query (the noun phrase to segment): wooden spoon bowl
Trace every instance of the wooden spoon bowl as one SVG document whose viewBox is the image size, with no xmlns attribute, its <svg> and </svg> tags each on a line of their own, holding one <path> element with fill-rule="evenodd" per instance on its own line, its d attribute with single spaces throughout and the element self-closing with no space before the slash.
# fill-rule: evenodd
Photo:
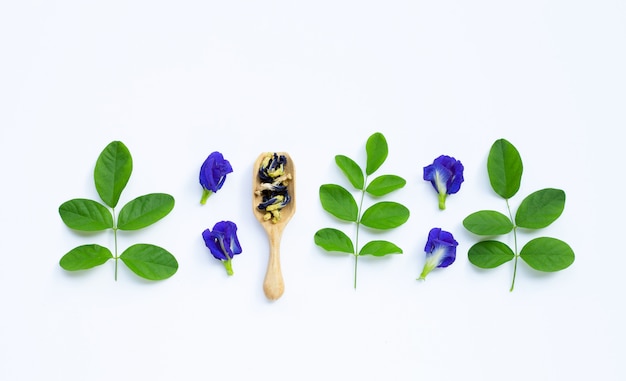
<svg viewBox="0 0 626 381">
<path fill-rule="evenodd" d="M 280 263 L 280 243 L 283 231 L 285 227 L 295 213 L 296 207 L 296 193 L 295 186 L 296 182 L 295 169 L 293 162 L 288 154 L 284 152 L 276 152 L 277 155 L 284 155 L 287 161 L 284 166 L 285 173 L 291 175 L 291 179 L 288 181 L 287 190 L 291 198 L 290 202 L 283 207 L 280 211 L 280 218 L 275 222 L 264 218 L 266 212 L 258 209 L 258 205 L 262 202 L 262 196 L 256 192 L 260 187 L 262 182 L 259 176 L 259 169 L 264 159 L 269 153 L 261 153 L 253 165 L 253 179 L 252 184 L 253 200 L 253 213 L 264 229 L 269 239 L 269 259 L 263 286 L 264 293 L 269 300 L 276 300 L 281 297 L 284 291 L 284 283 Z"/>
</svg>

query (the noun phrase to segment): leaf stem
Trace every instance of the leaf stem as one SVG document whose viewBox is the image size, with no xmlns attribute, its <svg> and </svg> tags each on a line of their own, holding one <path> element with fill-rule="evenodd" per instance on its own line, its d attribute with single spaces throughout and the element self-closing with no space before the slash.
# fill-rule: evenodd
<svg viewBox="0 0 626 381">
<path fill-rule="evenodd" d="M 359 232 L 361 224 L 361 214 L 364 200 L 365 196 L 365 192 L 368 176 L 366 175 L 364 180 L 363 187 L 361 190 L 361 197 L 358 208 L 358 214 L 356 224 L 355 250 L 354 255 L 355 255 L 354 274 L 354 289 L 358 288 L 357 287 L 357 272 L 359 252 Z"/>
<path fill-rule="evenodd" d="M 116 209 L 112 208 L 112 212 L 114 221 L 113 231 L 114 235 L 114 264 L 115 262 L 114 268 L 115 266 L 114 273 L 114 280 L 117 281 L 118 269 L 118 260 L 119 258 L 118 253 L 118 249 L 117 230 L 118 230 L 117 226 L 117 222 L 115 214 L 115 210 Z"/>
<path fill-rule="evenodd" d="M 510 206 L 508 199 L 506 199 L 506 203 L 509 215 L 509 217 L 513 225 L 514 247 L 514 268 L 511 286 L 510 288 L 510 292 L 514 291 L 518 261 L 519 254 L 518 254 L 517 231 L 517 226 L 516 226 L 514 218 L 513 218 Z"/>
</svg>

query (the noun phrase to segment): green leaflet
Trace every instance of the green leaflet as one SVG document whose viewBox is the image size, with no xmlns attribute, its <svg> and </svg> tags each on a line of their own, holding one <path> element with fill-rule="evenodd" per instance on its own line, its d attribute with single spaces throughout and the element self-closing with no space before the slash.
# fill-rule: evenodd
<svg viewBox="0 0 626 381">
<path fill-rule="evenodd" d="M 175 202 L 173 197 L 167 194 L 159 193 L 154 193 L 141 196 L 127 203 L 120 211 L 118 221 L 118 228 L 121 230 L 137 230 L 148 226 L 156 222 L 167 215 L 174 207 Z"/>
<path fill-rule="evenodd" d="M 113 218 L 111 212 L 103 205 L 95 201 L 87 199 L 72 199 L 62 204 L 59 208 L 59 213 L 64 223 L 69 227 L 76 230 L 85 231 L 99 231 L 113 228 Z"/>
<path fill-rule="evenodd" d="M 406 207 L 396 202 L 385 201 L 377 203 L 369 207 L 363 214 L 360 221 L 362 225 L 375 229 L 386 230 L 396 228 L 402 225 L 408 220 L 410 213 Z"/>
<path fill-rule="evenodd" d="M 523 170 L 523 166 L 520 154 L 516 148 L 511 143 L 504 139 L 498 139 L 492 146 L 488 157 L 487 166 L 490 183 L 495 192 L 503 198 L 508 199 L 514 196 L 519 189 Z"/>
<path fill-rule="evenodd" d="M 136 244 L 126 249 L 119 257 L 125 263 L 128 268 L 141 277 L 150 280 L 163 280 L 168 278 L 175 274 L 178 268 L 178 263 L 174 256 L 164 249 L 155 245 L 145 244 Z"/>
<path fill-rule="evenodd" d="M 399 189 L 404 187 L 406 184 L 406 180 L 398 176 L 394 175 L 383 175 L 374 179 L 367 187 L 366 192 L 373 196 L 380 197 Z"/>
<path fill-rule="evenodd" d="M 489 240 L 479 242 L 472 246 L 468 252 L 468 260 L 474 265 L 481 268 L 488 269 L 497 267 L 504 263 L 512 260 L 515 256 L 514 252 L 509 247 L 509 246 L 501 242 Z"/>
<path fill-rule="evenodd" d="M 94 169 L 94 181 L 97 192 L 102 200 L 110 209 L 97 201 L 86 199 L 72 199 L 62 204 L 59 208 L 60 217 L 67 226 L 75 230 L 90 231 L 99 231 L 112 229 L 114 236 L 114 252 L 105 247 L 94 244 L 82 245 L 71 250 L 61 258 L 60 265 L 63 269 L 71 271 L 88 269 L 102 264 L 113 257 L 115 261 L 115 279 L 117 279 L 118 259 L 122 260 L 136 274 L 147 279 L 155 280 L 166 279 L 175 273 L 178 267 L 176 260 L 169 252 L 157 246 L 145 244 L 136 245 L 126 250 L 122 255 L 118 255 L 117 242 L 117 230 L 136 230 L 149 226 L 166 216 L 174 208 L 174 197 L 163 193 L 153 193 L 138 197 L 123 206 L 116 221 L 114 221 L 115 210 L 121 195 L 129 180 L 132 170 L 132 158 L 128 149 L 122 142 L 114 141 L 107 145 L 99 156 Z"/>
<path fill-rule="evenodd" d="M 490 182 L 494 191 L 505 200 L 509 217 L 499 212 L 483 210 L 471 214 L 464 219 L 463 224 L 466 229 L 475 234 L 484 236 L 489 235 L 496 236 L 513 232 L 514 250 L 502 242 L 494 240 L 481 241 L 472 246 L 468 252 L 468 257 L 471 263 L 480 268 L 493 268 L 510 261 L 514 261 L 513 277 L 510 290 L 514 290 L 518 260 L 520 258 L 535 270 L 550 272 L 563 270 L 571 265 L 575 258 L 573 250 L 563 241 L 553 238 L 542 237 L 531 239 L 518 254 L 518 229 L 522 228 L 535 230 L 547 227 L 562 215 L 565 204 L 565 192 L 559 189 L 547 188 L 532 193 L 523 199 L 513 217 L 509 201 L 519 191 L 523 169 L 521 157 L 517 149 L 505 139 L 498 139 L 491 147 L 487 162 L 487 169 Z"/>
<path fill-rule="evenodd" d="M 402 249 L 390 242 L 382 240 L 372 240 L 359 248 L 359 237 L 363 237 L 361 226 L 377 230 L 387 230 L 399 227 L 408 220 L 410 213 L 406 207 L 396 202 L 388 201 L 381 201 L 364 208 L 365 194 L 375 197 L 384 196 L 405 186 L 406 182 L 403 178 L 395 175 L 381 175 L 368 183 L 369 176 L 374 174 L 386 160 L 388 153 L 388 146 L 385 137 L 380 133 L 374 133 L 367 140 L 365 149 L 366 153 L 366 165 L 365 176 L 359 165 L 352 159 L 344 155 L 335 155 L 335 162 L 353 188 L 360 192 L 359 203 L 348 189 L 336 184 L 325 184 L 321 186 L 319 191 L 320 201 L 323 209 L 340 220 L 355 223 L 356 229 L 354 241 L 344 232 L 334 228 L 324 228 L 317 231 L 314 236 L 314 243 L 326 251 L 352 254 L 355 258 L 354 275 L 354 285 L 356 289 L 358 257 L 362 255 L 382 256 L 402 253 Z"/>
<path fill-rule="evenodd" d="M 555 189 L 549 188 L 536 191 L 525 198 L 520 205 L 517 210 L 515 218 L 515 223 L 520 227 L 531 229 L 538 229 L 547 227 L 557 219 L 563 212 L 565 205 L 565 192 L 559 189 Z"/>
<path fill-rule="evenodd" d="M 366 166 L 366 175 L 370 175 L 374 173 L 385 161 L 388 155 L 388 147 L 387 142 L 385 138 L 382 133 L 375 133 L 369 137 L 366 144 L 367 163 Z"/>
<path fill-rule="evenodd" d="M 342 155 L 338 155 L 334 158 L 337 165 L 342 171 L 354 188 L 358 190 L 362 190 L 364 186 L 364 177 L 363 172 L 359 165 L 353 160 L 346 156 Z"/>
<path fill-rule="evenodd" d="M 115 141 L 108 144 L 98 157 L 95 167 L 94 174 L 95 187 L 98 193 L 103 202 L 112 208 L 116 207 L 122 192 L 128 182 L 131 175 L 133 166 L 131 154 L 128 149 L 122 142 Z"/>
<path fill-rule="evenodd" d="M 113 258 L 111 251 L 107 248 L 96 244 L 85 245 L 79 246 L 71 250 L 61 258 L 59 263 L 62 268 L 68 271 L 73 271 L 89 269 L 100 265 Z"/>
<path fill-rule="evenodd" d="M 314 236 L 314 240 L 315 244 L 330 252 L 340 252 L 352 254 L 355 250 L 352 240 L 343 232 L 337 229 L 329 228 L 325 228 L 317 231 Z"/>
<path fill-rule="evenodd" d="M 358 255 L 363 255 L 384 256 L 390 254 L 402 254 L 403 252 L 401 248 L 394 244 L 390 242 L 382 240 L 376 240 L 368 242 L 360 251 Z"/>
<path fill-rule="evenodd" d="M 329 213 L 342 220 L 352 222 L 356 222 L 358 218 L 358 207 L 354 198 L 350 192 L 341 186 L 333 184 L 325 184 L 320 187 L 319 194 L 322 207 Z"/>
<path fill-rule="evenodd" d="M 471 232 L 478 235 L 499 235 L 508 233 L 512 231 L 514 226 L 509 217 L 497 211 L 483 210 L 471 214 L 464 219 L 463 222 L 464 227 Z"/>
<path fill-rule="evenodd" d="M 530 241 L 521 249 L 520 256 L 528 265 L 537 270 L 547 272 L 553 272 L 562 270 L 568 267 L 574 262 L 575 256 L 573 251 L 568 244 L 558 239 L 546 237 L 540 237 Z"/>
</svg>

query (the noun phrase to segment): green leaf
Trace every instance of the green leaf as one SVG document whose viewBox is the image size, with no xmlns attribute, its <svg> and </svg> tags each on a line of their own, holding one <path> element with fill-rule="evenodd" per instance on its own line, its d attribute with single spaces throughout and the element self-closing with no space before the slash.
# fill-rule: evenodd
<svg viewBox="0 0 626 381">
<path fill-rule="evenodd" d="M 374 204 L 364 212 L 360 222 L 365 226 L 376 229 L 390 229 L 395 228 L 403 224 L 408 220 L 410 213 L 406 207 L 396 202 L 385 201 Z"/>
<path fill-rule="evenodd" d="M 95 244 L 89 244 L 87 245 L 79 246 L 66 253 L 61 259 L 59 263 L 62 268 L 69 271 L 72 271 L 88 269 L 95 267 L 104 263 L 108 260 L 114 258 L 111 252 L 108 248 Z"/>
<path fill-rule="evenodd" d="M 511 143 L 504 139 L 498 139 L 492 146 L 489 153 L 487 165 L 488 173 L 491 185 L 495 192 L 503 198 L 508 199 L 515 195 L 519 189 L 523 170 L 523 166 L 520 154 L 517 150 Z"/>
<path fill-rule="evenodd" d="M 470 248 L 468 252 L 468 260 L 474 265 L 481 268 L 488 269 L 497 267 L 504 263 L 512 260 L 515 256 L 512 250 L 504 243 L 497 241 L 488 240 L 486 241 L 482 241 L 477 243 Z"/>
<path fill-rule="evenodd" d="M 382 240 L 375 240 L 369 242 L 363 246 L 358 255 L 363 255 L 384 256 L 390 254 L 402 254 L 403 252 L 401 248 L 394 244 L 390 242 Z"/>
<path fill-rule="evenodd" d="M 59 208 L 59 213 L 64 223 L 70 228 L 82 231 L 99 231 L 111 228 L 113 227 L 113 218 L 111 212 L 103 205 L 95 201 L 87 199 L 72 199 L 62 204 Z"/>
<path fill-rule="evenodd" d="M 337 155 L 335 158 L 335 162 L 354 187 L 359 190 L 362 190 L 364 186 L 364 177 L 363 172 L 359 165 L 353 160 L 346 156 L 342 155 Z"/>
<path fill-rule="evenodd" d="M 540 237 L 530 241 L 521 249 L 520 256 L 528 265 L 537 270 L 547 272 L 553 272 L 562 270 L 568 267 L 574 262 L 575 256 L 573 251 L 568 244 L 558 239 L 546 237 Z"/>
<path fill-rule="evenodd" d="M 522 202 L 517 210 L 515 218 L 516 224 L 520 227 L 532 229 L 538 229 L 546 227 L 556 220 L 563 212 L 565 205 L 565 192 L 559 189 L 547 188 L 535 192 L 526 197 Z"/>
<path fill-rule="evenodd" d="M 324 250 L 332 252 L 340 252 L 354 254 L 354 246 L 351 240 L 346 234 L 339 230 L 330 228 L 319 229 L 315 234 L 314 239 L 315 244 L 323 248 Z"/>
<path fill-rule="evenodd" d="M 167 215 L 174 207 L 174 198 L 170 195 L 162 193 L 154 193 L 138 197 L 124 205 L 119 214 L 118 221 L 118 228 L 122 230 L 135 230 L 143 228 L 156 222 Z"/>
<path fill-rule="evenodd" d="M 339 219 L 352 222 L 356 222 L 358 218 L 358 207 L 351 193 L 341 186 L 334 184 L 325 184 L 320 187 L 319 191 L 320 199 L 323 209 Z"/>
<path fill-rule="evenodd" d="M 121 193 L 127 184 L 132 171 L 132 157 L 127 147 L 121 141 L 113 141 L 102 151 L 97 160 L 94 172 L 94 179 L 96 189 L 103 202 L 113 209 L 116 206 L 119 200 Z"/>
<path fill-rule="evenodd" d="M 151 280 L 162 280 L 170 277 L 175 274 L 178 268 L 178 263 L 174 256 L 161 247 L 149 244 L 135 244 L 124 251 L 119 257 L 134 273 L 143 278 Z"/>
<path fill-rule="evenodd" d="M 366 173 L 368 176 L 375 172 L 384 162 L 388 155 L 388 147 L 386 139 L 382 133 L 377 132 L 371 135 L 368 139 L 366 145 L 367 160 Z"/>
<path fill-rule="evenodd" d="M 407 182 L 403 178 L 395 175 L 383 175 L 374 179 L 367 187 L 366 192 L 374 196 L 382 196 L 392 192 L 405 186 Z"/>
<path fill-rule="evenodd" d="M 483 210 L 471 214 L 463 220 L 463 224 L 466 229 L 471 232 L 478 235 L 499 235 L 509 233 L 514 227 L 509 217 L 497 211 Z"/>
</svg>

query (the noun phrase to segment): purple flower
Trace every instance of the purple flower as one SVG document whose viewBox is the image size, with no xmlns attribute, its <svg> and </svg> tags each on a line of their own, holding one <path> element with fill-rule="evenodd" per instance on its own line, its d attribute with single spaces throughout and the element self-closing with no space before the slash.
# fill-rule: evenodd
<svg viewBox="0 0 626 381">
<path fill-rule="evenodd" d="M 218 191 L 223 186 L 227 174 L 234 172 L 228 160 L 225 160 L 222 154 L 218 152 L 212 152 L 202 164 L 199 176 L 199 181 L 203 188 L 203 194 L 200 203 L 204 205 L 211 194 Z"/>
<path fill-rule="evenodd" d="M 225 267 L 228 275 L 233 275 L 232 264 L 232 260 L 233 256 L 241 253 L 242 249 L 236 234 L 237 230 L 236 224 L 230 221 L 222 221 L 215 224 L 212 232 L 209 228 L 202 232 L 202 235 L 206 245 L 210 250 L 211 253 L 216 259 L 221 260 Z"/>
<path fill-rule="evenodd" d="M 433 186 L 439 195 L 439 209 L 445 209 L 445 202 L 447 195 L 456 193 L 459 191 L 461 184 L 464 180 L 463 175 L 464 168 L 461 162 L 452 157 L 444 155 L 442 155 L 434 160 L 433 164 L 424 167 L 424 173 L 423 177 L 425 181 L 430 181 Z"/>
<path fill-rule="evenodd" d="M 450 232 L 444 231 L 440 228 L 434 228 L 430 230 L 425 248 L 426 256 L 426 261 L 421 274 L 418 280 L 425 280 L 426 276 L 435 268 L 444 268 L 449 266 L 455 261 L 456 255 L 456 249 L 458 243 Z"/>
</svg>

